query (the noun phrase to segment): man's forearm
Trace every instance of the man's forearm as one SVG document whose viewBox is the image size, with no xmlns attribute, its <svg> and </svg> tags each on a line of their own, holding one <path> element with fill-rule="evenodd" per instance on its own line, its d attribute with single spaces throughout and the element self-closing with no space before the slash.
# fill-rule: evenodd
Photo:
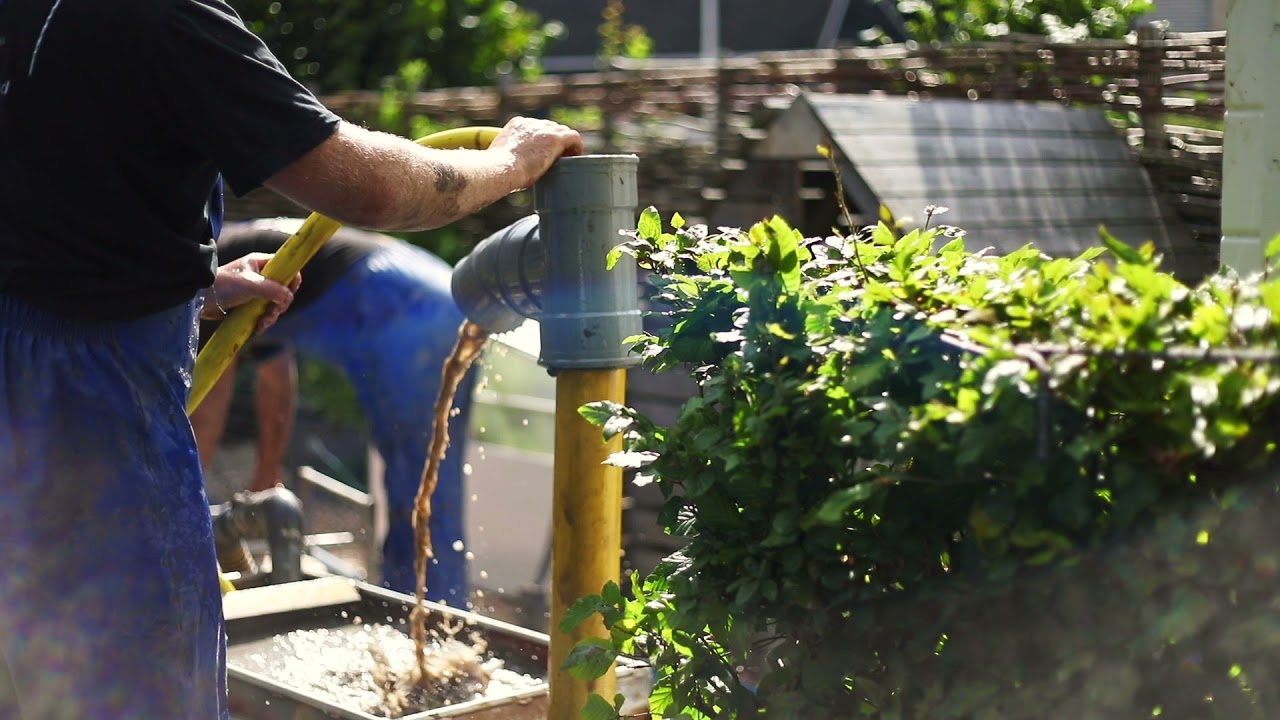
<svg viewBox="0 0 1280 720">
<path fill-rule="evenodd" d="M 375 230 L 400 231 L 427 229 L 444 225 L 472 213 L 533 182 L 560 155 L 566 140 L 534 136 L 512 139 L 509 132 L 487 150 L 441 150 L 421 147 L 406 139 L 343 123 L 328 140 L 269 180 L 266 185 L 303 206 L 351 225 Z"/>
</svg>

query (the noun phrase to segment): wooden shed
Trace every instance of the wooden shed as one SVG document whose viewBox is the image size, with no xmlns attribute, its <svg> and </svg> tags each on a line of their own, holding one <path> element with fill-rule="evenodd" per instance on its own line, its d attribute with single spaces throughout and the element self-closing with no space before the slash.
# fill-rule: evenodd
<svg viewBox="0 0 1280 720">
<path fill-rule="evenodd" d="M 826 167 L 816 148 L 823 143 L 836 150 L 846 199 L 859 221 L 874 222 L 881 204 L 910 226 L 923 225 L 926 206 L 944 206 L 949 210 L 932 221 L 964 228 L 972 239 L 971 249 L 988 246 L 1005 253 L 1031 242 L 1051 256 L 1070 256 L 1099 244 L 1099 226 L 1130 245 L 1152 240 L 1165 259 L 1165 268 L 1193 281 L 1216 268 L 1214 249 L 1195 242 L 1154 190 L 1144 168 L 1102 111 L 1014 101 L 918 100 L 904 97 L 804 93 L 770 126 L 767 136 L 754 148 L 753 160 L 774 175 L 766 184 L 780 191 L 774 194 L 776 209 L 808 232 L 820 232 L 838 222 L 830 203 L 806 206 L 800 173 Z M 719 224 L 755 221 L 721 215 Z"/>
</svg>

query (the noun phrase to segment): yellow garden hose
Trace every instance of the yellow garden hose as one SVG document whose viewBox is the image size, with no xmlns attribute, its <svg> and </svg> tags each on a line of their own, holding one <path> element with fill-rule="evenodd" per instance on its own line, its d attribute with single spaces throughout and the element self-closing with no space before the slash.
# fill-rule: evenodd
<svg viewBox="0 0 1280 720">
<path fill-rule="evenodd" d="M 229 366 L 252 334 L 253 330 L 266 308 L 266 300 L 256 299 L 232 310 L 214 333 L 198 356 L 194 367 L 191 390 L 187 405 L 189 415 L 196 409 Z M 341 223 L 314 212 L 280 248 L 262 270 L 263 276 L 286 285 L 334 234 L 341 227 Z M 431 134 L 414 141 L 419 145 L 439 149 L 486 149 L 499 132 L 499 128 L 481 126 L 459 128 Z"/>
</svg>

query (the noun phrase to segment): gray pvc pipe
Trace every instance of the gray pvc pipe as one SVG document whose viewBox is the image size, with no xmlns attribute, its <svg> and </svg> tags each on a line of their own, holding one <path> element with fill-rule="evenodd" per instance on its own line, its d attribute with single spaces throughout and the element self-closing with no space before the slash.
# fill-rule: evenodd
<svg viewBox="0 0 1280 720">
<path fill-rule="evenodd" d="M 607 253 L 623 241 L 620 230 L 634 228 L 638 202 L 637 173 L 639 159 L 634 155 L 591 155 L 561 158 L 534 187 L 534 204 L 539 217 L 539 229 L 546 256 L 546 272 L 542 286 L 541 339 L 541 364 L 552 369 L 606 369 L 638 365 L 640 359 L 630 354 L 624 340 L 643 331 L 635 263 L 625 255 L 612 270 L 605 269 Z"/>
<path fill-rule="evenodd" d="M 491 333 L 501 333 L 515 329 L 527 318 L 537 318 L 541 311 L 539 300 L 541 282 L 545 274 L 545 249 L 539 238 L 538 216 L 530 215 L 491 235 L 480 243 L 455 266 L 451 280 L 451 289 L 455 302 L 469 320 Z"/>
</svg>

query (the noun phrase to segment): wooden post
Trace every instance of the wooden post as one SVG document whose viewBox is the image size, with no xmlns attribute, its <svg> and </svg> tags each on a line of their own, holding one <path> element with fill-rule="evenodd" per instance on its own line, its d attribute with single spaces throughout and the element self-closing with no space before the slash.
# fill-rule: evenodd
<svg viewBox="0 0 1280 720">
<path fill-rule="evenodd" d="M 1168 138 L 1165 126 L 1163 99 L 1164 94 L 1163 77 L 1163 62 L 1165 51 L 1165 32 L 1162 26 L 1154 23 L 1143 23 L 1137 29 L 1138 55 L 1137 90 L 1141 105 L 1140 113 L 1144 136 L 1143 145 L 1144 153 L 1163 152 L 1168 149 Z"/>
<path fill-rule="evenodd" d="M 548 720 L 576 720 L 592 694 L 598 694 L 611 704 L 616 694 L 616 670 L 590 681 L 578 680 L 562 667 L 575 645 L 584 638 L 609 638 L 609 631 L 598 618 L 592 618 L 567 634 L 558 629 L 569 607 L 579 598 L 600 592 L 607 581 L 620 581 L 621 559 L 622 468 L 603 464 L 608 456 L 621 448 L 621 436 L 604 443 L 600 430 L 576 412 L 581 405 L 602 400 L 625 403 L 625 369 L 564 370 L 557 376 L 553 511 L 552 579 L 550 612 L 549 703 Z"/>
</svg>

